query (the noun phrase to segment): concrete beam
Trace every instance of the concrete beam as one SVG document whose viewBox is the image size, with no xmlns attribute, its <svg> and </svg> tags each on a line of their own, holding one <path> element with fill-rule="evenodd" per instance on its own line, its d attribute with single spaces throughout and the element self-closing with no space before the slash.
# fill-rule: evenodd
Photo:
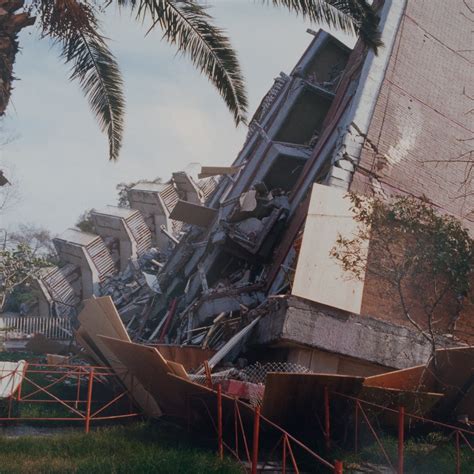
<svg viewBox="0 0 474 474">
<path fill-rule="evenodd" d="M 267 316 L 261 320 L 258 330 L 258 342 L 264 344 L 297 344 L 378 364 L 390 368 L 402 369 L 426 363 L 431 353 L 430 344 L 419 334 L 406 328 L 387 323 L 376 319 L 348 314 L 319 305 L 311 303 L 296 297 L 291 297 L 282 301 L 280 309 L 275 313 Z"/>
</svg>

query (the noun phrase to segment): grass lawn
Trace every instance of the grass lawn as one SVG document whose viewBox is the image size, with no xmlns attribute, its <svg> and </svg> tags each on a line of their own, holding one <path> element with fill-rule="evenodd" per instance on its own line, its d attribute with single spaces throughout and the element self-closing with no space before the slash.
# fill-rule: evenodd
<svg viewBox="0 0 474 474">
<path fill-rule="evenodd" d="M 236 474 L 242 472 L 241 466 L 232 460 L 225 459 L 222 463 L 216 455 L 214 443 L 209 447 L 202 439 L 190 438 L 186 432 L 177 426 L 161 421 L 156 423 L 146 422 L 96 429 L 87 435 L 81 432 L 54 435 L 55 426 L 64 427 L 64 423 L 52 423 L 40 422 L 31 424 L 51 427 L 52 436 L 24 436 L 16 438 L 3 437 L 0 430 L 0 474 L 9 473 L 34 474 L 53 473 L 98 473 L 102 474 L 113 473 L 209 473 Z M 26 405 L 21 407 L 21 416 L 65 416 L 62 412 L 56 413 L 58 406 L 51 405 Z M 0 352 L 0 360 L 16 361 L 21 359 L 32 360 L 32 354 L 16 352 Z M 75 389 L 61 384 L 57 387 L 63 397 L 75 398 Z M 23 391 L 24 395 L 35 388 L 26 383 Z M 33 379 L 44 378 L 41 374 L 34 374 Z M 37 357 L 34 359 L 40 362 L 43 358 Z"/>
<path fill-rule="evenodd" d="M 41 437 L 0 438 L 0 473 L 35 473 L 39 474 L 48 473 L 128 473 L 210 473 L 235 474 L 243 472 L 238 464 L 228 459 L 221 462 L 213 451 L 193 447 L 186 434 L 179 428 L 163 422 L 157 423 L 138 423 L 126 426 L 98 429 L 89 434 L 75 433 Z"/>
<path fill-rule="evenodd" d="M 456 460 L 456 452 L 453 438 L 439 433 L 430 433 L 426 437 L 405 441 L 405 473 L 410 474 L 447 474 L 455 472 Z M 351 472 L 361 464 L 367 463 L 378 465 L 386 465 L 385 460 L 377 444 L 363 446 L 358 455 L 341 452 L 335 453 L 335 457 L 344 461 L 344 472 Z M 460 457 L 460 474 L 472 474 L 474 470 L 474 453 L 462 442 Z M 386 436 L 381 439 L 389 457 L 396 463 L 398 446 L 396 438 Z"/>
</svg>

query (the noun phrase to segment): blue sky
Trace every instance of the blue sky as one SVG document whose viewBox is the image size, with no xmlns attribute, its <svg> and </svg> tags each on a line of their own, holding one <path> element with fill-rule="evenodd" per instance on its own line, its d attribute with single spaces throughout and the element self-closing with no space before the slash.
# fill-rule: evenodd
<svg viewBox="0 0 474 474">
<path fill-rule="evenodd" d="M 20 39 L 22 48 L 15 67 L 16 81 L 11 104 L 0 131 L 3 141 L 11 136 L 15 139 L 0 150 L 0 164 L 15 181 L 20 197 L 18 202 L 0 217 L 0 227 L 11 229 L 21 223 L 31 223 L 49 228 L 55 235 L 72 226 L 84 210 L 116 203 L 116 183 L 160 176 L 168 180 L 172 171 L 183 169 L 188 163 L 215 164 L 229 164 L 239 151 L 246 133 L 245 127 L 235 128 L 232 117 L 212 85 L 194 69 L 188 60 L 175 54 L 174 49 L 162 41 L 159 29 L 144 39 L 145 28 L 132 20 L 127 12 L 116 13 L 111 10 L 103 25 L 124 75 L 127 110 L 124 143 L 120 159 L 116 164 L 107 161 L 107 139 L 100 131 L 77 85 L 68 81 L 68 69 L 58 58 L 58 51 L 46 40 L 40 40 L 34 27 L 24 32 Z M 226 28 L 239 55 L 247 83 L 251 114 L 280 71 L 289 72 L 311 39 L 305 28 L 319 29 L 318 25 L 311 25 L 283 10 L 260 5 L 252 0 L 215 0 L 212 12 L 220 26 Z"/>
</svg>

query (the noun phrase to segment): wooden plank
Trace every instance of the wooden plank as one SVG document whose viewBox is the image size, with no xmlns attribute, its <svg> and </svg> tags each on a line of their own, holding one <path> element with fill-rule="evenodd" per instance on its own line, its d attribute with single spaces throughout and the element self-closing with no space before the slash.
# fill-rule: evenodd
<svg viewBox="0 0 474 474">
<path fill-rule="evenodd" d="M 156 348 L 103 336 L 100 336 L 101 339 L 128 370 L 146 389 L 154 398 L 163 412 L 172 415 L 178 414 L 186 409 L 185 403 L 180 394 L 177 393 L 169 379 L 168 375 L 171 371 L 166 361 Z"/>
<path fill-rule="evenodd" d="M 78 317 L 81 324 L 80 330 L 82 338 L 93 351 L 98 356 L 110 366 L 121 380 L 124 385 L 130 392 L 136 402 L 147 416 L 156 417 L 161 416 L 162 412 L 154 399 L 147 391 L 142 384 L 138 383 L 131 374 L 127 373 L 126 368 L 104 342 L 100 336 L 107 336 L 119 339 L 121 338 L 121 331 L 116 328 L 117 324 L 112 324 L 106 313 L 96 299 L 84 300 L 84 307 Z M 127 343 L 129 340 L 127 335 Z"/>
<path fill-rule="evenodd" d="M 102 359 L 102 355 L 98 349 L 93 343 L 84 328 L 80 327 L 76 330 L 75 335 L 76 340 L 81 347 L 85 349 L 86 353 L 97 365 L 102 366 L 106 366 L 108 362 L 104 359 Z"/>
<path fill-rule="evenodd" d="M 358 397 L 363 400 L 377 404 L 388 408 L 397 409 L 401 406 L 405 407 L 405 412 L 422 416 L 428 412 L 444 395 L 440 393 L 436 393 L 419 391 L 412 391 L 370 386 L 363 386 Z M 379 414 L 381 409 L 374 408 Z"/>
<path fill-rule="evenodd" d="M 112 298 L 109 296 L 102 297 L 98 297 L 94 299 L 100 306 L 117 333 L 119 334 L 121 339 L 131 341 L 127 331 L 113 302 Z"/>
<path fill-rule="evenodd" d="M 115 328 L 113 324 L 109 320 L 106 313 L 95 299 L 86 299 L 84 302 L 84 307 L 78 317 L 80 323 L 83 329 L 94 343 L 102 358 L 108 362 L 108 365 L 112 366 L 112 363 L 119 363 L 115 356 L 97 335 L 103 335 L 120 339 L 121 335 Z"/>
<path fill-rule="evenodd" d="M 364 382 L 364 386 L 371 387 L 382 387 L 403 390 L 415 391 L 421 389 L 421 379 L 424 373 L 427 369 L 426 365 L 423 365 L 390 372 L 373 376 L 367 377 Z"/>
<path fill-rule="evenodd" d="M 313 184 L 311 199 L 304 229 L 302 244 L 298 259 L 292 291 L 293 295 L 353 313 L 359 314 L 361 309 L 364 281 L 354 278 L 342 269 L 338 261 L 330 255 L 340 235 L 347 238 L 353 238 L 357 233 L 360 225 L 354 218 L 350 200 L 344 191 L 336 188 L 318 184 Z M 363 247 L 363 258 L 366 259 L 367 247 Z"/>
<path fill-rule="evenodd" d="M 143 384 L 159 405 L 165 414 L 176 417 L 183 418 L 189 415 L 194 419 L 199 418 L 209 421 L 207 411 L 213 414 L 217 401 L 215 391 L 173 373 L 169 367 L 169 361 L 165 360 L 156 348 L 109 338 L 102 337 L 103 341 L 110 347 L 132 375 Z M 223 394 L 222 400 L 226 412 L 232 412 L 234 400 Z M 251 421 L 252 410 L 242 406 L 242 416 Z"/>
<path fill-rule="evenodd" d="M 195 370 L 201 366 L 205 360 L 209 360 L 215 353 L 216 351 L 209 349 L 203 349 L 197 346 L 182 346 L 174 345 L 161 344 L 153 346 L 156 347 L 166 360 L 176 362 L 183 365 L 187 372 L 188 371 Z"/>
<path fill-rule="evenodd" d="M 178 200 L 170 215 L 171 219 L 203 227 L 208 227 L 213 221 L 217 213 L 215 209 L 181 200 Z"/>
<path fill-rule="evenodd" d="M 180 377 L 188 379 L 188 375 L 183 365 L 169 360 L 167 360 L 167 364 L 168 366 L 174 374 Z"/>
<path fill-rule="evenodd" d="M 442 349 L 436 351 L 436 368 L 434 361 L 430 360 L 427 371 L 423 376 L 422 382 L 424 386 L 429 386 L 432 391 L 443 393 L 444 397 L 436 407 L 436 415 L 450 414 L 454 411 L 460 415 L 467 415 L 472 421 L 474 418 L 474 405 L 466 402 L 473 399 L 472 386 L 474 382 L 474 347 L 456 347 L 458 348 Z"/>
<path fill-rule="evenodd" d="M 454 410 L 460 414 L 467 414 L 474 419 L 474 406 L 468 402 L 463 402 L 463 399 L 471 397 L 470 392 L 469 381 L 474 375 L 474 348 L 466 347 L 442 349 L 436 351 L 437 367 L 432 359 L 425 365 L 404 369 L 366 378 L 363 386 L 372 387 L 381 387 L 402 390 L 440 393 L 444 395 L 435 408 L 438 414 L 448 413 Z"/>
<path fill-rule="evenodd" d="M 299 419 L 303 420 L 307 418 L 309 413 L 313 413 L 323 405 L 323 393 L 325 385 L 331 391 L 352 395 L 357 395 L 360 391 L 364 379 L 360 377 L 329 374 L 272 373 L 266 375 L 265 389 L 262 407 L 262 414 L 276 422 L 285 425 Z"/>
<path fill-rule="evenodd" d="M 48 365 L 66 365 L 70 363 L 70 358 L 72 357 L 55 354 L 46 354 L 47 362 Z"/>
<path fill-rule="evenodd" d="M 396 410 L 401 406 L 405 407 L 405 412 L 416 415 L 421 416 L 427 415 L 439 402 L 443 396 L 442 394 L 429 392 L 400 390 L 387 388 L 368 386 L 363 386 L 359 396 L 363 400 Z M 398 412 L 383 411 L 381 408 L 375 407 L 362 403 L 362 406 L 367 413 L 376 415 L 379 422 L 385 426 L 390 426 L 394 428 L 398 426 Z M 406 415 L 405 420 L 406 425 L 418 423 Z"/>
<path fill-rule="evenodd" d="M 186 417 L 186 409 L 190 408 L 192 420 L 201 419 L 208 423 L 209 419 L 208 413 L 215 414 L 217 401 L 216 392 L 203 385 L 198 384 L 189 380 L 181 378 L 173 374 L 168 374 L 169 384 L 179 401 L 181 411 L 177 412 L 177 416 Z M 247 432 L 250 432 L 253 421 L 254 415 L 253 409 L 248 405 L 240 404 L 239 407 L 243 422 L 246 427 Z M 234 407 L 234 398 L 222 393 L 222 399 L 223 413 L 233 413 Z M 211 428 L 212 432 L 212 436 L 215 436 L 214 428 Z M 190 401 L 190 407 L 186 402 Z"/>
</svg>

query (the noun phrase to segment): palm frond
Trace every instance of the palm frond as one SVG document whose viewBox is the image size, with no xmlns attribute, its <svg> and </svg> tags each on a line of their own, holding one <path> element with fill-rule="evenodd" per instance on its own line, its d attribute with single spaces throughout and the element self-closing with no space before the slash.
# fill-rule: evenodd
<svg viewBox="0 0 474 474">
<path fill-rule="evenodd" d="M 301 15 L 313 22 L 324 22 L 337 29 L 348 32 L 353 32 L 360 35 L 365 44 L 377 52 L 378 47 L 382 46 L 378 24 L 379 20 L 373 7 L 368 4 L 366 0 L 261 0 L 263 4 L 271 2 L 274 6 L 283 7 L 291 11 Z"/>
<path fill-rule="evenodd" d="M 177 47 L 178 51 L 188 56 L 199 71 L 206 75 L 215 86 L 233 115 L 236 124 L 246 121 L 248 103 L 242 74 L 237 56 L 224 30 L 214 25 L 206 7 L 198 4 L 191 0 L 118 0 L 118 4 L 122 6 L 129 6 L 136 11 L 138 18 L 143 19 L 150 18 L 152 22 L 149 31 L 159 25 L 162 29 L 164 39 Z"/>
<path fill-rule="evenodd" d="M 108 48 L 104 38 L 98 33 L 99 27 L 95 12 L 89 4 L 80 3 L 75 0 L 38 0 L 37 5 L 43 35 L 52 38 L 61 48 L 61 55 L 67 64 L 71 65 L 70 80 L 78 80 L 91 108 L 98 120 L 101 130 L 107 132 L 109 143 L 109 160 L 115 160 L 119 157 L 123 134 L 124 99 L 122 90 L 123 84 L 118 65 L 112 53 Z"/>
</svg>

